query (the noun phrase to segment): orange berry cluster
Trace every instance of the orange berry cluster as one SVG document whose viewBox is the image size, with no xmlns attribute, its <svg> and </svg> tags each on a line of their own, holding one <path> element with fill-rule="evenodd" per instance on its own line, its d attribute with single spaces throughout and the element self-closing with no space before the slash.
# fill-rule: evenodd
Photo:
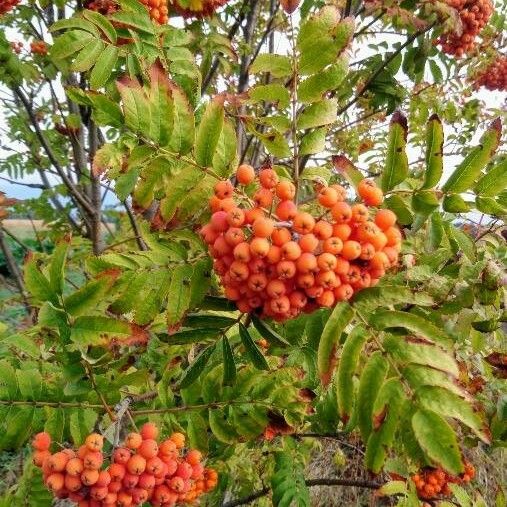
<svg viewBox="0 0 507 507">
<path fill-rule="evenodd" d="M 167 0 L 138 0 L 144 5 L 145 5 L 149 12 L 152 20 L 160 24 L 165 24 L 168 20 L 168 11 Z M 87 9 L 96 11 L 102 14 L 107 15 L 114 13 L 119 9 L 118 3 L 114 0 L 91 0 L 86 6 Z"/>
<path fill-rule="evenodd" d="M 477 76 L 474 83 L 475 87 L 484 87 L 491 90 L 507 91 L 507 56 L 503 55 L 499 55 L 496 59 L 481 72 Z"/>
<path fill-rule="evenodd" d="M 40 40 L 36 40 L 38 41 L 32 41 L 30 44 L 30 50 L 32 54 L 37 54 L 43 56 L 47 55 L 48 51 L 47 45 L 44 41 Z"/>
<path fill-rule="evenodd" d="M 113 0 L 93 0 L 85 4 L 87 9 L 92 10 L 104 15 L 108 15 L 112 14 L 118 10 L 118 4 Z"/>
<path fill-rule="evenodd" d="M 10 46 L 14 53 L 19 54 L 20 54 L 23 48 L 23 42 L 17 41 L 12 41 L 14 42 L 10 42 Z"/>
<path fill-rule="evenodd" d="M 171 7 L 175 12 L 186 18 L 202 18 L 211 16 L 220 7 L 226 4 L 230 0 L 193 0 L 187 5 L 183 5 L 177 0 L 172 0 Z"/>
<path fill-rule="evenodd" d="M 215 470 L 203 467 L 201 453 L 197 450 L 188 450 L 184 455 L 185 436 L 180 433 L 173 433 L 168 440 L 157 443 L 158 429 L 154 424 L 146 423 L 138 433 L 130 433 L 125 440 L 124 445 L 113 450 L 109 466 L 104 468 L 103 439 L 101 435 L 94 433 L 87 437 L 84 444 L 77 451 L 66 449 L 50 454 L 51 437 L 45 432 L 36 435 L 32 444 L 35 450 L 33 457 L 34 464 L 42 469 L 45 484 L 57 498 L 68 499 L 74 502 L 80 507 L 124 507 L 137 506 L 146 503 L 153 506 L 172 507 L 176 505 L 191 504 L 200 496 L 214 488 L 217 484 L 218 476 Z"/>
<path fill-rule="evenodd" d="M 19 0 L 0 0 L 0 15 L 1 15 L 5 14 L 12 10 L 15 6 L 19 4 Z"/>
<path fill-rule="evenodd" d="M 427 468 L 420 471 L 420 473 L 413 475 L 412 479 L 416 487 L 419 498 L 424 499 L 432 499 L 438 495 L 447 496 L 451 496 L 451 491 L 449 487 L 449 483 L 466 483 L 471 481 L 475 475 L 475 468 L 471 463 L 465 462 L 464 469 L 464 473 L 458 476 L 453 476 L 439 468 Z"/>
<path fill-rule="evenodd" d="M 357 191 L 364 203 L 347 204 L 346 191 L 340 184 L 321 188 L 317 197 L 321 210 L 317 219 L 307 212 L 299 210 L 295 200 L 296 188 L 290 181 L 281 181 L 271 168 L 264 168 L 259 172 L 258 185 L 251 201 L 239 188 L 236 192 L 242 202 L 250 207 L 241 207 L 233 197 L 235 189 L 230 181 L 221 181 L 216 184 L 210 206 L 213 212 L 210 222 L 202 227 L 200 232 L 214 260 L 214 269 L 220 277 L 227 299 L 235 301 L 239 310 L 246 313 L 256 311 L 263 316 L 282 321 L 295 317 L 302 312 L 308 313 L 320 307 L 332 307 L 336 302 L 350 299 L 356 291 L 376 284 L 388 268 L 397 264 L 402 238 L 394 213 L 386 209 L 379 209 L 371 220 L 369 207 L 381 205 L 383 193 L 372 180 L 365 179 L 360 182 Z M 236 176 L 239 185 L 251 185 L 256 179 L 255 170 L 245 163 L 237 169 Z"/>
<path fill-rule="evenodd" d="M 149 10 L 151 19 L 160 24 L 164 24 L 168 22 L 168 11 L 167 0 L 140 0 L 147 8 Z"/>
<path fill-rule="evenodd" d="M 446 0 L 446 3 L 458 11 L 462 25 L 462 31 L 460 34 L 454 33 L 446 33 L 437 41 L 441 44 L 443 52 L 460 57 L 472 51 L 475 47 L 475 39 L 487 23 L 493 12 L 493 5 L 492 0 Z"/>
</svg>

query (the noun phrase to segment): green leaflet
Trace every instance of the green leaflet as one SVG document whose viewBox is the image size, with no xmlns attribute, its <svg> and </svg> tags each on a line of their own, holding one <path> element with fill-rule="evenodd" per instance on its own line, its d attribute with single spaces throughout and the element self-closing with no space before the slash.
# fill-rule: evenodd
<svg viewBox="0 0 507 507">
<path fill-rule="evenodd" d="M 436 386 L 422 386 L 416 393 L 421 406 L 427 409 L 440 414 L 443 416 L 455 418 L 467 426 L 482 440 L 488 444 L 492 441 L 489 429 L 481 416 L 480 412 L 476 411 L 468 402 L 458 395 L 442 387 Z"/>
<path fill-rule="evenodd" d="M 407 120 L 400 112 L 395 112 L 392 117 L 390 125 L 386 159 L 381 178 L 381 187 L 384 192 L 392 189 L 397 185 L 405 180 L 408 175 L 408 159 L 406 153 L 406 149 L 407 133 L 408 129 Z"/>
<path fill-rule="evenodd" d="M 439 182 L 443 172 L 443 150 L 444 136 L 442 123 L 437 114 L 433 114 L 428 120 L 426 130 L 426 154 L 425 156 L 426 166 L 422 188 L 426 189 L 435 187 Z"/>
<path fill-rule="evenodd" d="M 353 311 L 348 303 L 339 303 L 333 310 L 322 332 L 318 348 L 317 359 L 318 370 L 321 381 L 325 386 L 329 384 L 334 370 L 337 352 L 336 349 L 341 334 L 352 319 L 353 315 Z"/>
<path fill-rule="evenodd" d="M 433 342 L 442 345 L 447 348 L 453 343 L 452 338 L 434 324 L 420 316 L 406 312 L 389 310 L 379 310 L 373 314 L 370 320 L 371 325 L 377 329 L 382 330 L 392 328 L 402 327 L 408 330 Z"/>
<path fill-rule="evenodd" d="M 408 364 L 410 363 L 429 366 L 444 371 L 455 377 L 459 376 L 459 369 L 454 357 L 439 347 L 430 342 L 409 337 L 404 337 L 389 335 L 384 338 L 383 345 L 384 349 L 402 364 Z"/>
<path fill-rule="evenodd" d="M 465 399 L 470 399 L 470 396 L 464 388 L 460 386 L 457 378 L 443 371 L 430 367 L 414 364 L 410 364 L 403 368 L 402 371 L 403 376 L 408 382 L 413 389 L 417 389 L 422 386 L 432 386 L 441 387 L 446 389 Z"/>
<path fill-rule="evenodd" d="M 221 410 L 211 410 L 210 408 L 208 418 L 209 422 L 209 426 L 214 436 L 220 441 L 224 443 L 230 444 L 235 443 L 237 438 L 237 434 L 234 428 L 226 419 L 224 412 Z"/>
<path fill-rule="evenodd" d="M 332 64 L 321 72 L 311 76 L 299 83 L 297 91 L 298 100 L 305 102 L 314 102 L 322 99 L 323 95 L 328 91 L 332 91 L 339 87 L 347 75 L 348 70 L 349 58 L 345 55 L 341 55 L 336 62 Z"/>
<path fill-rule="evenodd" d="M 355 295 L 353 303 L 354 308 L 366 317 L 378 307 L 383 306 L 389 306 L 399 304 L 413 304 L 421 306 L 432 306 L 435 300 L 430 296 L 422 292 L 416 292 L 409 288 L 397 285 L 381 285 L 383 286 L 370 287 L 362 290 Z"/>
<path fill-rule="evenodd" d="M 337 99 L 325 99 L 314 103 L 306 107 L 298 118 L 297 123 L 297 129 L 305 129 L 317 127 L 330 124 L 336 122 L 337 108 Z"/>
<path fill-rule="evenodd" d="M 71 66 L 71 70 L 78 72 L 84 72 L 88 70 L 96 63 L 99 56 L 104 50 L 105 46 L 103 41 L 99 39 L 96 39 L 82 49 L 81 49 L 79 53 L 74 60 Z"/>
<path fill-rule="evenodd" d="M 356 406 L 357 422 L 363 439 L 366 443 L 372 429 L 372 413 L 375 400 L 382 385 L 386 377 L 389 367 L 388 363 L 380 351 L 376 351 L 369 358 L 361 374 L 358 390 Z"/>
<path fill-rule="evenodd" d="M 251 315 L 252 322 L 254 326 L 261 335 L 264 338 L 273 345 L 282 347 L 290 345 L 289 342 L 270 327 L 269 325 L 254 314 Z"/>
<path fill-rule="evenodd" d="M 271 484 L 273 492 L 273 505 L 277 507 L 289 507 L 293 505 L 300 507 L 310 507 L 310 497 L 308 489 L 305 483 L 304 473 L 304 469 L 290 451 L 280 451 L 275 454 L 275 472 L 271 478 Z"/>
<path fill-rule="evenodd" d="M 56 293 L 61 295 L 64 288 L 64 275 L 65 265 L 69 248 L 69 242 L 65 239 L 58 243 L 51 257 L 51 260 L 49 268 L 49 282 L 52 290 Z"/>
<path fill-rule="evenodd" d="M 99 303 L 103 301 L 104 297 L 114 281 L 114 275 L 109 276 L 104 274 L 99 278 L 91 280 L 74 292 L 68 295 L 64 301 L 65 310 L 72 316 L 80 316 L 96 308 Z"/>
<path fill-rule="evenodd" d="M 259 54 L 250 67 L 250 72 L 252 73 L 269 72 L 276 78 L 288 76 L 292 74 L 292 63 L 290 57 L 274 54 Z"/>
<path fill-rule="evenodd" d="M 455 433 L 449 424 L 440 416 L 431 410 L 421 409 L 416 412 L 412 418 L 412 427 L 416 438 L 420 446 L 431 461 L 439 465 L 452 474 L 457 475 L 463 472 L 463 465 L 461 456 Z"/>
<path fill-rule="evenodd" d="M 222 100 L 216 99 L 208 103 L 196 133 L 195 150 L 195 159 L 198 164 L 204 167 L 209 167 L 212 163 L 214 154 L 218 144 L 224 125 L 224 109 Z"/>
<path fill-rule="evenodd" d="M 99 13 L 91 10 L 86 9 L 82 11 L 83 17 L 94 23 L 94 25 L 100 29 L 112 44 L 116 44 L 117 38 L 116 31 L 113 26 L 106 17 Z"/>
<path fill-rule="evenodd" d="M 71 340 L 83 347 L 90 345 L 99 345 L 113 338 L 125 339 L 131 336 L 132 331 L 129 323 L 124 321 L 102 316 L 79 316 L 75 321 L 71 330 Z"/>
<path fill-rule="evenodd" d="M 98 417 L 97 413 L 89 408 L 78 408 L 71 411 L 69 420 L 70 432 L 73 442 L 77 446 L 83 443 L 88 435 L 92 432 Z"/>
<path fill-rule="evenodd" d="M 470 152 L 450 176 L 441 189 L 445 192 L 450 192 L 457 193 L 465 191 L 471 188 L 481 173 L 481 171 L 489 161 L 497 149 L 501 133 L 501 122 L 497 118 L 491 125 L 482 136 L 480 140 L 479 145 L 474 148 Z"/>
<path fill-rule="evenodd" d="M 298 152 L 300 156 L 311 154 L 318 153 L 324 150 L 325 146 L 326 136 L 328 131 L 328 127 L 323 127 L 313 130 L 311 130 L 305 134 L 301 140 L 300 148 Z"/>
<path fill-rule="evenodd" d="M 290 102 L 289 90 L 283 84 L 277 83 L 272 83 L 265 85 L 256 85 L 249 90 L 248 94 L 250 102 L 255 103 L 261 102 L 276 103 L 282 109 L 288 107 Z"/>
<path fill-rule="evenodd" d="M 240 322 L 239 325 L 239 332 L 242 343 L 245 348 L 245 352 L 247 356 L 252 363 L 257 369 L 264 370 L 269 370 L 268 364 L 263 354 L 262 354 L 250 335 L 247 328 Z"/>
<path fill-rule="evenodd" d="M 365 463 L 368 469 L 375 473 L 379 473 L 386 459 L 387 453 L 393 442 L 395 433 L 398 426 L 400 416 L 406 398 L 400 381 L 396 378 L 390 378 L 382 386 L 374 403 L 372 415 L 372 429 L 366 445 Z"/>
<path fill-rule="evenodd" d="M 339 361 L 336 386 L 337 392 L 338 406 L 340 417 L 345 424 L 350 420 L 354 406 L 355 397 L 353 377 L 357 368 L 361 351 L 367 340 L 368 334 L 362 326 L 357 326 L 350 332 L 345 341 Z"/>
<path fill-rule="evenodd" d="M 229 342 L 226 336 L 223 336 L 222 339 L 223 367 L 223 379 L 222 381 L 223 385 L 230 385 L 234 384 L 236 377 L 236 367 L 234 358 L 232 350 Z"/>
<path fill-rule="evenodd" d="M 42 273 L 37 264 L 37 260 L 32 256 L 30 256 L 24 265 L 24 280 L 26 288 L 36 300 L 41 302 L 50 301 L 54 304 L 58 304 L 58 298 L 49 281 L 46 276 Z"/>
<path fill-rule="evenodd" d="M 458 194 L 448 194 L 444 196 L 442 204 L 444 210 L 451 213 L 464 213 L 470 211 L 470 205 Z"/>
<path fill-rule="evenodd" d="M 213 344 L 202 350 L 192 363 L 185 371 L 180 381 L 179 385 L 181 389 L 185 388 L 189 386 L 197 380 L 199 376 L 203 371 L 206 365 L 214 351 L 216 346 L 217 345 Z"/>
<path fill-rule="evenodd" d="M 474 188 L 475 193 L 484 197 L 494 197 L 504 190 L 507 186 L 507 158 L 496 165 L 480 178 Z"/>
<path fill-rule="evenodd" d="M 91 89 L 96 90 L 103 87 L 108 80 L 117 62 L 119 54 L 119 50 L 116 46 L 108 45 L 98 57 L 90 75 L 90 85 Z"/>
<path fill-rule="evenodd" d="M 193 269 L 191 265 L 179 265 L 172 272 L 172 276 L 167 297 L 167 306 L 166 321 L 168 326 L 172 326 L 178 323 L 189 309 L 190 299 L 191 295 L 190 291 L 191 283 L 191 278 L 193 273 Z"/>
</svg>

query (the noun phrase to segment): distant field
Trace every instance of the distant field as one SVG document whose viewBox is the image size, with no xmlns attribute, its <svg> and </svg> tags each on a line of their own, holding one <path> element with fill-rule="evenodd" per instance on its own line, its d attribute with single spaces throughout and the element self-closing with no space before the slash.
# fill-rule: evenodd
<svg viewBox="0 0 507 507">
<path fill-rule="evenodd" d="M 14 235 L 19 239 L 27 239 L 34 238 L 35 234 L 34 228 L 37 231 L 44 231 L 46 228 L 42 220 L 35 220 L 31 221 L 27 219 L 7 219 L 3 221 L 3 227 Z M 109 226 L 114 232 L 115 228 L 115 224 L 109 223 Z M 108 233 L 104 225 L 102 225 L 102 229 L 104 233 Z"/>
<path fill-rule="evenodd" d="M 31 221 L 26 219 L 8 219 L 3 221 L 4 228 L 20 239 L 33 238 L 35 234 L 34 229 L 38 231 L 43 231 L 45 227 L 42 220 L 35 220 Z"/>
</svg>

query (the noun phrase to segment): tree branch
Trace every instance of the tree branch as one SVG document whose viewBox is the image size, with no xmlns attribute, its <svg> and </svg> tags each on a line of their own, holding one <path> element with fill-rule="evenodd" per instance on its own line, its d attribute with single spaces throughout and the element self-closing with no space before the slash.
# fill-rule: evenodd
<svg viewBox="0 0 507 507">
<path fill-rule="evenodd" d="M 321 479 L 314 479 L 304 480 L 307 487 L 320 486 L 337 486 L 356 487 L 368 489 L 378 489 L 382 484 L 374 481 L 337 478 L 335 479 L 331 478 L 327 479 L 323 478 Z M 271 490 L 268 486 L 245 497 L 227 502 L 222 504 L 222 507 L 237 507 L 242 505 L 246 505 L 259 498 L 268 495 Z"/>
</svg>

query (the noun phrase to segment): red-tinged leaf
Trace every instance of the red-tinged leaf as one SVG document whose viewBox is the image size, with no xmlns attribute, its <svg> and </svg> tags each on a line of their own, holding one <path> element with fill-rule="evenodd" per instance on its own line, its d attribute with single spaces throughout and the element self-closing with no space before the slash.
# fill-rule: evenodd
<svg viewBox="0 0 507 507">
<path fill-rule="evenodd" d="M 332 157 L 332 161 L 333 165 L 337 172 L 341 175 L 356 189 L 360 181 L 364 179 L 364 175 L 360 172 L 348 158 L 343 155 L 336 155 Z"/>
</svg>

